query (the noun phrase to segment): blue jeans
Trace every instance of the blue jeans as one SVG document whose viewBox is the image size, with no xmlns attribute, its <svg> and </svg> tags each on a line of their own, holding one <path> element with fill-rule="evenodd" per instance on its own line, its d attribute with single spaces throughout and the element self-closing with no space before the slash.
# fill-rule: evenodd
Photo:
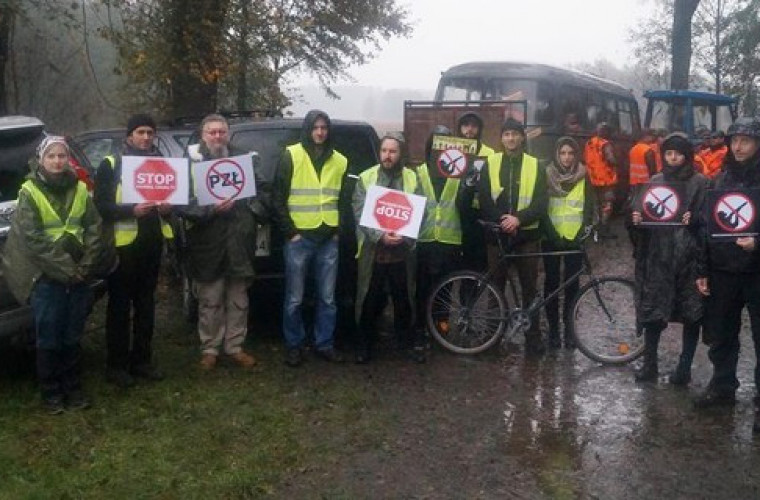
<svg viewBox="0 0 760 500">
<path fill-rule="evenodd" d="M 338 241 L 333 237 L 321 243 L 317 243 L 302 236 L 298 241 L 286 243 L 284 249 L 285 271 L 285 292 L 283 318 L 283 333 L 287 349 L 301 348 L 304 344 L 305 334 L 302 311 L 302 307 L 306 278 L 309 273 L 310 266 L 313 266 L 318 302 L 315 316 L 314 333 L 316 350 L 332 349 L 337 310 L 334 296 L 338 265 Z"/>
<path fill-rule="evenodd" d="M 78 347 L 85 325 L 92 301 L 92 290 L 85 284 L 79 284 L 70 286 L 47 280 L 43 278 L 36 283 L 32 291 L 30 301 L 34 316 L 36 332 L 36 345 L 38 349 L 53 350 L 67 349 Z"/>
</svg>

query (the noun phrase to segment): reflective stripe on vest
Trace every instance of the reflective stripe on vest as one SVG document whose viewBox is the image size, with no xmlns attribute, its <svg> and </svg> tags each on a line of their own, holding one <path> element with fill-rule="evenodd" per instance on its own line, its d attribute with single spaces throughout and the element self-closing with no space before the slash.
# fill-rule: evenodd
<svg viewBox="0 0 760 500">
<path fill-rule="evenodd" d="M 603 149 L 610 142 L 597 136 L 593 136 L 587 142 L 584 149 L 584 158 L 592 185 L 597 186 L 610 186 L 616 184 L 617 178 L 614 166 L 610 165 L 604 157 Z"/>
<path fill-rule="evenodd" d="M 291 218 L 297 229 L 315 229 L 324 224 L 333 227 L 337 227 L 339 222 L 338 202 L 343 178 L 347 168 L 347 159 L 340 153 L 335 150 L 323 166 L 319 178 L 305 148 L 300 143 L 286 147 L 292 158 L 293 170 L 291 179 L 290 192 L 287 203 Z"/>
<path fill-rule="evenodd" d="M 420 233 L 418 241 L 423 242 L 439 242 L 458 245 L 462 244 L 462 235 L 460 217 L 456 205 L 456 199 L 460 183 L 458 178 L 447 178 L 440 199 L 436 201 L 435 193 L 426 164 L 422 164 L 417 169 L 424 195 L 427 199 L 426 206 L 427 217 Z"/>
<path fill-rule="evenodd" d="M 70 211 L 64 223 L 58 214 L 53 208 L 44 192 L 39 189 L 30 179 L 22 185 L 21 190 L 26 191 L 36 205 L 43 224 L 44 233 L 52 239 L 52 241 L 58 241 L 66 232 L 75 237 L 80 244 L 84 245 L 83 237 L 84 231 L 82 221 L 86 208 L 88 193 L 86 185 L 82 182 L 78 181 L 76 186 L 76 190 Z"/>
<path fill-rule="evenodd" d="M 629 184 L 633 185 L 645 183 L 649 182 L 649 170 L 646 161 L 646 154 L 652 150 L 651 145 L 644 143 L 638 143 L 632 147 L 629 153 L 629 161 L 630 165 L 629 170 Z"/>
<path fill-rule="evenodd" d="M 524 210 L 529 206 L 532 200 L 538 173 L 538 163 L 536 158 L 527 154 L 523 154 L 521 169 L 517 206 L 516 211 Z M 501 185 L 500 173 L 503 155 L 503 153 L 496 153 L 488 158 L 487 166 L 491 189 L 491 197 L 495 202 L 504 189 Z M 538 227 L 538 220 L 532 224 L 521 228 L 525 229 L 534 229 Z"/>
<path fill-rule="evenodd" d="M 406 167 L 404 167 L 402 171 L 402 178 L 403 192 L 410 194 L 413 194 L 417 188 L 417 174 L 412 170 Z M 379 164 L 364 171 L 359 177 L 359 182 L 364 186 L 365 190 L 371 186 L 377 184 L 380 166 Z M 356 257 L 358 258 L 361 252 L 365 238 L 364 232 L 360 230 L 357 230 L 358 247 Z"/>
<path fill-rule="evenodd" d="M 115 221 L 114 226 L 114 230 L 115 246 L 119 247 L 129 245 L 136 239 L 138 232 L 138 226 L 136 218 L 129 218 Z M 173 239 L 173 231 L 170 224 L 165 221 L 161 217 L 161 232 L 165 239 Z M 117 184 L 115 196 L 115 204 L 121 204 L 122 196 L 122 192 L 121 179 L 116 179 Z M 112 169 L 115 170 L 115 160 L 114 156 L 110 155 L 105 157 Z"/>
<path fill-rule="evenodd" d="M 573 240 L 577 235 L 582 227 L 585 196 L 585 186 L 586 182 L 585 179 L 576 183 L 576 184 L 566 197 L 556 197 L 550 196 L 548 203 L 548 215 L 553 226 L 559 235 L 568 240 Z"/>
</svg>

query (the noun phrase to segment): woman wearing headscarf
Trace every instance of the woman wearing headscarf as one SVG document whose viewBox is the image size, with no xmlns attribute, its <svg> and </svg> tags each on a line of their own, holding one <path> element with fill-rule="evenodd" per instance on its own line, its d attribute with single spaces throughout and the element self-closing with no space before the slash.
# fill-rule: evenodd
<svg viewBox="0 0 760 500">
<path fill-rule="evenodd" d="M 544 236 L 542 246 L 543 252 L 553 252 L 579 250 L 581 244 L 579 240 L 585 227 L 592 224 L 596 217 L 594 192 L 587 180 L 587 168 L 581 161 L 581 150 L 577 142 L 571 137 L 562 137 L 557 141 L 554 161 L 547 166 L 547 185 L 548 203 L 547 212 L 542 225 Z M 544 296 L 547 297 L 559 287 L 560 279 L 564 281 L 580 271 L 582 264 L 581 254 L 544 255 L 545 280 L 544 285 Z M 559 308 L 559 296 L 546 303 L 546 313 L 549 326 L 548 343 L 550 348 L 561 348 Z M 577 280 L 565 288 L 563 304 L 564 344 L 566 348 L 574 348 L 574 342 L 568 328 L 571 302 L 578 290 L 579 284 Z"/>
</svg>

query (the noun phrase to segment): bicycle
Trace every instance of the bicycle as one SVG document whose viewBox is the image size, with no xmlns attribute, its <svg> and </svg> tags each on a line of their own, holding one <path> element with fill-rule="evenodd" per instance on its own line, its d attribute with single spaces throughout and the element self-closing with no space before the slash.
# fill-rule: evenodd
<svg viewBox="0 0 760 500">
<path fill-rule="evenodd" d="M 428 297 L 426 312 L 428 330 L 443 347 L 457 354 L 478 354 L 490 348 L 501 338 L 507 342 L 519 333 L 525 333 L 544 305 L 556 297 L 570 284 L 587 275 L 588 281 L 581 286 L 572 302 L 569 328 L 579 350 L 592 360 L 605 364 L 626 364 L 643 355 L 644 343 L 641 329 L 636 323 L 633 280 L 620 276 L 594 276 L 584 243 L 592 233 L 590 226 L 583 232 L 580 250 L 515 254 L 507 252 L 499 237 L 500 258 L 496 266 L 489 268 L 485 274 L 465 270 L 452 273 L 442 279 Z M 555 291 L 545 298 L 540 295 L 525 309 L 519 304 L 517 289 L 511 273 L 507 272 L 507 285 L 516 305 L 510 310 L 503 290 L 498 290 L 491 280 L 498 266 L 508 265 L 511 259 L 567 255 L 582 255 L 582 266 L 580 271 L 563 281 Z M 493 231 L 499 231 L 498 223 L 478 222 Z"/>
</svg>

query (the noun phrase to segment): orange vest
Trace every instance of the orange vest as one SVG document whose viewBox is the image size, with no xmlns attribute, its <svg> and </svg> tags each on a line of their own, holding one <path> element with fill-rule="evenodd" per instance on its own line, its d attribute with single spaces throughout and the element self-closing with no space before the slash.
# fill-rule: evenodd
<svg viewBox="0 0 760 500">
<path fill-rule="evenodd" d="M 649 169 L 646 160 L 646 155 L 649 151 L 653 151 L 650 144 L 639 142 L 630 149 L 629 156 L 629 184 L 634 185 L 647 183 L 649 180 Z"/>
<path fill-rule="evenodd" d="M 606 160 L 603 153 L 603 148 L 610 142 L 597 136 L 593 136 L 587 142 L 584 149 L 584 159 L 587 166 L 591 183 L 595 186 L 610 186 L 615 185 L 617 181 L 617 177 L 614 166 L 609 164 Z"/>
<path fill-rule="evenodd" d="M 728 151 L 728 146 L 723 146 L 715 150 L 708 148 L 701 151 L 698 156 L 702 161 L 703 168 L 702 173 L 709 178 L 713 178 L 720 171 L 723 160 Z"/>
</svg>

